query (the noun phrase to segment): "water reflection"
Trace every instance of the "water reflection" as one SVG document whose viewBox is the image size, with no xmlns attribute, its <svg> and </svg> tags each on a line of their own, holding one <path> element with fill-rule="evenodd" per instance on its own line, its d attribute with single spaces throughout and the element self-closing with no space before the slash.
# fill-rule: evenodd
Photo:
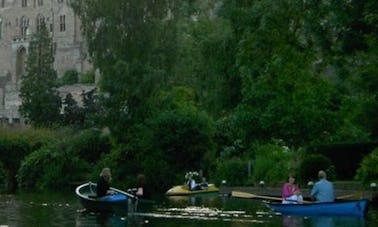
<svg viewBox="0 0 378 227">
<path fill-rule="evenodd" d="M 298 227 L 303 226 L 303 219 L 302 217 L 290 216 L 286 215 L 282 217 L 282 223 L 284 227 Z"/>
<path fill-rule="evenodd" d="M 150 213 L 137 213 L 133 215 L 149 218 L 150 220 L 157 219 L 173 219 L 177 220 L 198 221 L 205 223 L 214 222 L 214 221 L 226 223 L 264 223 L 265 221 L 255 216 L 247 214 L 245 211 L 226 211 L 215 208 L 197 207 L 192 206 L 184 208 L 165 208 L 156 210 Z"/>
<path fill-rule="evenodd" d="M 79 213 L 78 218 L 76 224 L 76 226 L 86 226 L 86 222 L 82 222 L 79 220 L 92 220 L 94 221 L 101 226 L 112 226 L 116 227 L 121 226 L 127 226 L 127 217 L 117 213 L 96 213 L 84 211 L 79 210 L 78 213 Z"/>
<path fill-rule="evenodd" d="M 197 226 L 216 227 L 226 227 L 233 226 L 237 227 L 260 226 L 316 227 L 319 226 L 333 227 L 344 226 L 349 227 L 375 226 L 378 221 L 376 213 L 376 209 L 369 208 L 368 218 L 340 217 L 314 217 L 292 216 L 284 216 L 271 212 L 260 200 L 252 200 L 223 197 L 216 195 L 211 195 L 192 197 L 177 197 L 173 198 L 163 197 L 154 199 L 155 203 L 139 204 L 137 212 L 100 214 L 83 212 L 83 208 L 78 199 L 72 193 L 67 195 L 58 195 L 50 193 L 41 195 L 0 195 L 0 225 L 9 226 L 74 226 L 78 227 L 97 226 L 130 226 L 134 227 L 153 226 L 161 226 L 168 227 L 172 226 L 189 227 Z"/>
<path fill-rule="evenodd" d="M 338 226 L 349 227 L 359 227 L 366 226 L 365 219 L 365 218 L 356 217 L 352 217 L 344 216 L 346 217 L 340 216 L 329 216 L 331 217 L 325 216 L 321 216 L 317 217 L 310 217 L 309 220 L 310 224 L 311 222 L 311 226 L 318 227 L 322 227 L 326 226 L 333 227 Z"/>
<path fill-rule="evenodd" d="M 366 223 L 365 218 L 361 217 L 336 216 L 314 216 L 310 217 L 304 216 L 297 216 L 283 215 L 282 218 L 282 226 L 289 227 L 301 227 L 305 226 L 318 227 L 334 227 L 338 226 L 349 227 L 362 227 L 366 226 Z"/>
</svg>

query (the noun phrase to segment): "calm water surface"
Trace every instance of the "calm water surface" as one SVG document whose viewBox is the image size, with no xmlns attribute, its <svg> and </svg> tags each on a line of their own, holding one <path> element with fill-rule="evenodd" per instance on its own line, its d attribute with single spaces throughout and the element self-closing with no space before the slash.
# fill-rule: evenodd
<svg viewBox="0 0 378 227">
<path fill-rule="evenodd" d="M 79 201 L 76 197 L 74 193 L 66 194 L 51 193 L 43 195 L 37 194 L 0 195 L 0 226 L 97 226 L 162 226 L 166 227 L 175 226 L 191 227 L 195 226 L 216 227 L 230 226 L 234 227 L 257 226 L 287 226 L 291 227 L 312 226 L 326 227 L 347 226 L 353 227 L 372 226 L 378 226 L 378 210 L 370 208 L 366 218 L 341 217 L 306 217 L 282 216 L 271 212 L 261 201 L 255 200 L 245 200 L 218 196 L 218 194 L 206 195 L 191 197 L 165 197 L 157 198 L 152 201 L 138 204 L 138 211 L 133 213 L 121 211 L 111 214 L 98 214 L 85 212 Z"/>
</svg>

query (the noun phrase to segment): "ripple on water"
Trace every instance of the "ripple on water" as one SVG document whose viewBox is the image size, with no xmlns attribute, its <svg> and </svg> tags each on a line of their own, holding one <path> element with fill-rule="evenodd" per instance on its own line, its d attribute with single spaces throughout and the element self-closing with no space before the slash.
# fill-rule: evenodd
<svg viewBox="0 0 378 227">
<path fill-rule="evenodd" d="M 135 213 L 132 215 L 153 218 L 178 219 L 203 220 L 214 220 L 228 222 L 234 222 L 257 223 L 264 223 L 265 221 L 260 219 L 259 215 L 255 215 L 247 214 L 246 211 L 239 211 L 229 210 L 227 211 L 215 208 L 204 207 L 190 206 L 191 207 L 179 208 L 160 208 L 156 209 L 153 213 Z M 264 212 L 259 212 L 262 214 Z"/>
</svg>

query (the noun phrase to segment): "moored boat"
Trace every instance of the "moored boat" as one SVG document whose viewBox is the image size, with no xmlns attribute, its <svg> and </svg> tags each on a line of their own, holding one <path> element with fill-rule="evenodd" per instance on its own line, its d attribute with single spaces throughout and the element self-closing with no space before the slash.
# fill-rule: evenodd
<svg viewBox="0 0 378 227">
<path fill-rule="evenodd" d="M 96 197 L 96 188 L 97 184 L 90 182 L 78 186 L 75 191 L 76 195 L 80 198 L 81 203 L 85 209 L 89 211 L 100 212 L 106 212 L 120 210 L 127 211 L 129 204 L 134 203 L 137 197 L 131 194 L 115 188 L 109 188 L 115 192 L 114 194 L 108 195 L 101 197 Z"/>
<path fill-rule="evenodd" d="M 208 187 L 202 189 L 196 190 L 189 190 L 189 187 L 186 185 L 178 185 L 173 187 L 166 192 L 166 195 L 171 196 L 177 196 L 188 195 L 192 195 L 206 193 L 214 193 L 219 192 L 219 188 L 217 187 L 213 184 L 209 184 Z"/>
<path fill-rule="evenodd" d="M 278 212 L 282 214 L 289 215 L 294 215 L 317 216 L 364 216 L 367 210 L 368 200 L 364 199 L 358 200 L 347 200 L 334 202 L 318 203 L 294 204 L 270 203 L 266 203 L 274 212 Z"/>
</svg>

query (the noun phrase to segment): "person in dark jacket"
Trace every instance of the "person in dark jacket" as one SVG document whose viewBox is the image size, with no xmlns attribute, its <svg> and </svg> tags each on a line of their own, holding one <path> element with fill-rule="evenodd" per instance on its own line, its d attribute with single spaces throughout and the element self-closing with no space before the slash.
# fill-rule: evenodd
<svg viewBox="0 0 378 227">
<path fill-rule="evenodd" d="M 97 197 L 102 197 L 106 195 L 112 194 L 115 193 L 111 190 L 110 189 L 111 176 L 111 172 L 109 168 L 103 168 L 103 170 L 101 171 L 99 180 L 97 181 L 97 185 L 96 189 L 97 193 Z"/>
</svg>

